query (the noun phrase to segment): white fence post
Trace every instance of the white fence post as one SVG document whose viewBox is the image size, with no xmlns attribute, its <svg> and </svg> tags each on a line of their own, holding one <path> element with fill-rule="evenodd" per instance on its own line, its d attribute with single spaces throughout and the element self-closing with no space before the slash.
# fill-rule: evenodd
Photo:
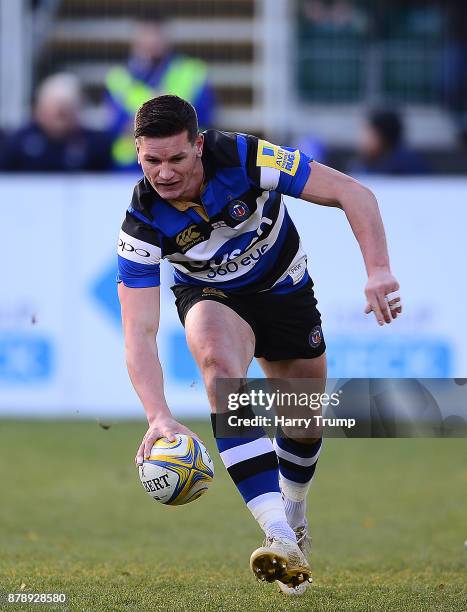
<svg viewBox="0 0 467 612">
<path fill-rule="evenodd" d="M 31 17 L 25 0 L 0 0 L 0 126 L 10 128 L 18 126 L 27 115 L 31 77 L 31 60 L 30 56 L 31 42 Z"/>
<path fill-rule="evenodd" d="M 258 0 L 259 18 L 261 26 L 261 43 L 258 50 L 261 54 L 259 65 L 262 94 L 261 106 L 263 114 L 263 128 L 269 138 L 280 138 L 289 132 L 291 115 L 293 111 L 290 104 L 293 97 L 293 64 L 291 57 L 293 43 L 291 39 L 292 29 L 292 21 L 290 13 L 294 5 L 286 0 Z"/>
</svg>

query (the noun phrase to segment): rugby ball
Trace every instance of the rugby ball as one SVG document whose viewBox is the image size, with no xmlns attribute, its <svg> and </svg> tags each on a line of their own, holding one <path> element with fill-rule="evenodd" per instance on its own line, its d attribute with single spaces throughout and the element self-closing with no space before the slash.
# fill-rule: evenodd
<svg viewBox="0 0 467 612">
<path fill-rule="evenodd" d="M 177 434 L 175 441 L 171 442 L 165 438 L 158 439 L 152 448 L 150 455 L 139 468 L 140 479 L 145 490 L 154 500 L 167 505 L 180 505 L 188 503 L 197 499 L 208 490 L 214 476 L 214 467 L 213 462 L 206 448 L 198 439 L 182 434 Z"/>
</svg>

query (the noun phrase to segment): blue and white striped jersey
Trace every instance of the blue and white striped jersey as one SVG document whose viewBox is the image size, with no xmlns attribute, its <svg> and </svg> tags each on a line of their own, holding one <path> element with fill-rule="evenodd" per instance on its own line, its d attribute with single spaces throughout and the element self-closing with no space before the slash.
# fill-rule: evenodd
<svg viewBox="0 0 467 612">
<path fill-rule="evenodd" d="M 282 194 L 299 197 L 310 174 L 310 158 L 299 151 L 281 147 L 249 135 L 209 130 L 204 133 L 204 145 L 202 158 L 205 174 L 205 185 L 200 197 L 207 216 L 199 213 L 192 206 L 182 211 L 160 197 L 145 178 L 136 185 L 131 203 L 122 226 L 118 243 L 118 281 L 129 287 L 147 287 L 160 285 L 159 261 L 164 258 L 173 264 L 175 283 L 215 287 L 237 293 L 253 293 L 268 290 L 278 293 L 285 293 L 298 288 L 307 281 L 306 256 L 302 249 L 299 236 L 282 199 Z"/>
</svg>

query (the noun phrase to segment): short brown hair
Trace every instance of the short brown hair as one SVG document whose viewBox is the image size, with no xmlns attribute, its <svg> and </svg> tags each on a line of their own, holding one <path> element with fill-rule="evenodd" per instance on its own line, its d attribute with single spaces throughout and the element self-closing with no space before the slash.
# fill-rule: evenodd
<svg viewBox="0 0 467 612">
<path fill-rule="evenodd" d="M 196 111 L 190 103 L 180 97 L 173 95 L 162 95 L 149 100 L 142 105 L 138 110 L 135 117 L 135 128 L 134 135 L 136 139 L 141 136 L 158 137 L 166 137 L 179 134 L 186 130 L 188 133 L 188 139 L 193 144 L 198 134 L 198 123 Z"/>
</svg>

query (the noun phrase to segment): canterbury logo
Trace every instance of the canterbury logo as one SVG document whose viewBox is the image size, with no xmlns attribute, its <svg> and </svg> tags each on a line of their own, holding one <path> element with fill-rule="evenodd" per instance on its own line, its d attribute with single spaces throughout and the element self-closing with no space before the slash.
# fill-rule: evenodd
<svg viewBox="0 0 467 612">
<path fill-rule="evenodd" d="M 197 227 L 194 225 L 192 225 L 187 228 L 178 234 L 175 239 L 176 243 L 181 247 L 187 246 L 189 244 L 193 242 L 199 238 L 201 234 L 195 228 Z"/>
<path fill-rule="evenodd" d="M 227 295 L 221 290 L 214 288 L 205 287 L 204 289 L 203 287 L 202 294 L 205 295 L 210 295 L 217 296 L 223 298 L 227 298 Z"/>
</svg>

